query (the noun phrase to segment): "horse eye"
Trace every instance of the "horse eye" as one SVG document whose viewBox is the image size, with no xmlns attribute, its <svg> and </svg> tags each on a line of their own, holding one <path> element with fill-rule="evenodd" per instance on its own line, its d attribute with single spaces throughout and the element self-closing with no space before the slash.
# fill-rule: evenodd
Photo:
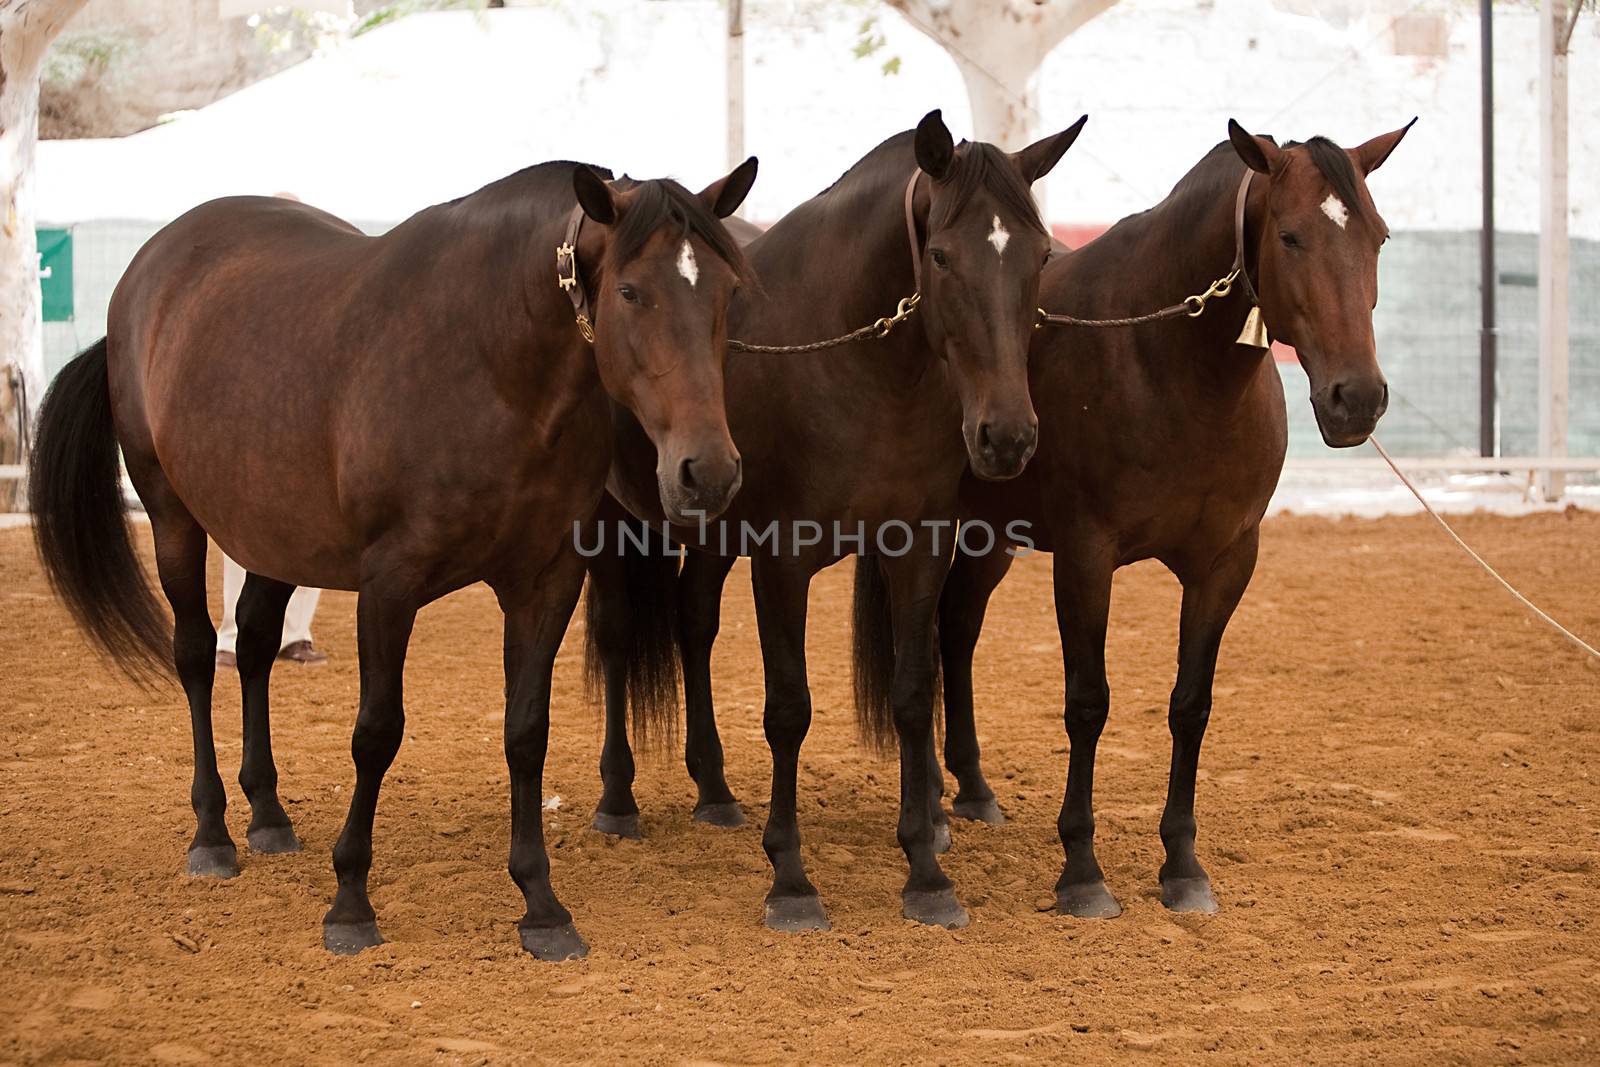
<svg viewBox="0 0 1600 1067">
<path fill-rule="evenodd" d="M 638 293 L 633 287 L 626 285 L 619 286 L 619 293 L 626 302 L 631 303 L 637 303 L 639 299 Z"/>
<path fill-rule="evenodd" d="M 935 248 L 931 252 L 932 258 L 936 266 L 942 269 L 948 267 L 948 262 L 946 254 L 943 250 Z"/>
<path fill-rule="evenodd" d="M 1291 248 L 1295 248 L 1299 247 L 1299 240 L 1294 234 L 1287 231 L 1281 231 L 1279 235 L 1281 241 L 1285 247 Z"/>
</svg>

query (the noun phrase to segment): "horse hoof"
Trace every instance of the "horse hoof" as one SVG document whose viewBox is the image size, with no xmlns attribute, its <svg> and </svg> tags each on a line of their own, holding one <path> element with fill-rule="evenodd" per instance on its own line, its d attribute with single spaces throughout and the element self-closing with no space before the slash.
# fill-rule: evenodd
<svg viewBox="0 0 1600 1067">
<path fill-rule="evenodd" d="M 229 879 L 236 877 L 240 874 L 236 846 L 231 844 L 193 847 L 188 851 L 187 868 L 190 876 Z"/>
<path fill-rule="evenodd" d="M 1109 891 L 1103 880 L 1090 883 L 1080 883 L 1056 888 L 1057 911 L 1063 914 L 1086 919 L 1106 919 L 1118 917 L 1122 910 L 1116 899 Z"/>
<path fill-rule="evenodd" d="M 964 800 L 959 797 L 952 802 L 952 814 L 957 817 L 969 820 L 982 822 L 991 825 L 1000 825 L 1005 823 L 1006 819 L 994 797 L 977 800 Z"/>
<path fill-rule="evenodd" d="M 767 928 L 780 932 L 793 933 L 809 930 L 826 931 L 832 929 L 817 895 L 769 897 L 766 901 L 764 922 Z"/>
<path fill-rule="evenodd" d="M 1209 914 L 1217 912 L 1219 908 L 1211 889 L 1209 878 L 1203 875 L 1196 877 L 1170 878 L 1162 881 L 1162 904 L 1171 911 Z"/>
<path fill-rule="evenodd" d="M 964 907 L 958 901 L 952 888 L 935 891 L 912 890 L 904 892 L 902 896 L 903 906 L 902 913 L 904 917 L 926 925 L 957 929 L 968 925 L 969 917 Z"/>
<path fill-rule="evenodd" d="M 641 835 L 639 817 L 637 813 L 622 815 L 618 815 L 597 811 L 591 823 L 591 828 L 601 833 L 631 840 L 641 840 Z"/>
<path fill-rule="evenodd" d="M 728 802 L 703 804 L 696 806 L 693 815 L 694 820 L 718 827 L 731 829 L 742 827 L 747 821 L 737 800 Z"/>
<path fill-rule="evenodd" d="M 247 832 L 247 842 L 252 852 L 269 854 L 296 853 L 302 851 L 302 843 L 289 825 L 254 828 Z"/>
<path fill-rule="evenodd" d="M 323 943 L 326 950 L 336 955 L 347 956 L 355 955 L 363 950 L 385 943 L 374 920 L 362 922 L 324 922 Z"/>
<path fill-rule="evenodd" d="M 518 927 L 522 948 L 540 961 L 553 962 L 584 958 L 590 950 L 571 922 L 561 926 L 533 928 Z"/>
<path fill-rule="evenodd" d="M 937 854 L 942 854 L 949 851 L 953 845 L 949 823 L 936 823 L 933 828 L 933 851 Z"/>
</svg>

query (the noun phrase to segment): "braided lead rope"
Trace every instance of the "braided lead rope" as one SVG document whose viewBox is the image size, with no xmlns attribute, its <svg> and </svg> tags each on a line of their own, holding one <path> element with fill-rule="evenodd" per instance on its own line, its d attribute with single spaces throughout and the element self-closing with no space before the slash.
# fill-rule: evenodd
<svg viewBox="0 0 1600 1067">
<path fill-rule="evenodd" d="M 1045 325 L 1057 325 L 1101 328 L 1134 326 L 1184 315 L 1192 318 L 1199 317 L 1213 297 L 1222 298 L 1230 295 L 1234 282 L 1241 276 L 1241 268 L 1236 265 L 1225 275 L 1213 281 L 1204 293 L 1191 295 L 1177 303 L 1147 314 L 1133 317 L 1102 319 L 1086 319 L 1064 314 L 1047 312 L 1042 308 L 1038 309 L 1040 318 L 1035 328 L 1041 328 Z"/>
<path fill-rule="evenodd" d="M 1371 443 L 1399 479 L 1411 492 L 1429 515 L 1433 517 L 1451 538 L 1498 583 L 1529 610 L 1590 656 L 1600 659 L 1600 651 L 1587 643 L 1563 626 L 1514 587 L 1463 540 L 1445 520 L 1434 510 L 1414 484 L 1403 472 L 1376 438 L 1372 436 Z"/>
<path fill-rule="evenodd" d="M 726 343 L 731 350 L 767 354 L 796 354 L 818 351 L 865 339 L 881 339 L 887 337 L 896 325 L 910 317 L 916 310 L 920 302 L 920 293 L 914 293 L 909 297 L 901 299 L 893 316 L 879 318 L 875 322 L 830 339 L 805 344 L 789 345 L 766 345 L 730 339 Z"/>
</svg>

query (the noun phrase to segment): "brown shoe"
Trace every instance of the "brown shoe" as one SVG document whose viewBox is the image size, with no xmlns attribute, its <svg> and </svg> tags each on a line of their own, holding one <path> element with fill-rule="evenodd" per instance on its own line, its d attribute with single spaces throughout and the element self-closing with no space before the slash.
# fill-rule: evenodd
<svg viewBox="0 0 1600 1067">
<path fill-rule="evenodd" d="M 235 669 L 237 665 L 236 655 L 233 651 L 219 650 L 215 656 L 215 666 L 219 669 Z"/>
<path fill-rule="evenodd" d="M 282 648 L 276 657 L 280 660 L 285 660 L 299 663 L 307 666 L 324 664 L 328 659 L 327 654 L 317 650 L 309 640 L 300 640 L 292 643 Z"/>
</svg>

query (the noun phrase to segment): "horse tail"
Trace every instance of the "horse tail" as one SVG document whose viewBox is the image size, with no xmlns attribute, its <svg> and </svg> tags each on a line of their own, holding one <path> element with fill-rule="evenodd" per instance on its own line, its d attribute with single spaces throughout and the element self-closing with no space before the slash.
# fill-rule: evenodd
<svg viewBox="0 0 1600 1067">
<path fill-rule="evenodd" d="M 625 670 L 625 691 L 633 737 L 640 747 L 675 739 L 679 715 L 680 654 L 676 634 L 677 588 L 680 557 L 671 550 L 671 546 L 645 524 L 629 519 L 615 524 L 618 541 L 612 574 L 620 577 L 621 588 L 604 595 L 597 591 L 597 581 L 591 580 L 586 594 L 585 665 L 591 694 L 604 691 L 606 657 L 620 658 Z"/>
<path fill-rule="evenodd" d="M 122 493 L 121 471 L 109 389 L 106 340 L 102 338 L 68 363 L 55 378 L 42 403 L 29 466 L 29 492 L 35 542 L 49 583 L 78 623 L 127 675 L 142 684 L 173 671 L 171 626 L 152 591 L 133 544 Z"/>
<path fill-rule="evenodd" d="M 877 558 L 858 555 L 855 567 L 852 619 L 853 663 L 853 683 L 859 733 L 864 743 L 880 754 L 891 751 L 897 740 L 893 711 L 892 690 L 895 658 L 892 619 L 887 585 Z"/>
</svg>

